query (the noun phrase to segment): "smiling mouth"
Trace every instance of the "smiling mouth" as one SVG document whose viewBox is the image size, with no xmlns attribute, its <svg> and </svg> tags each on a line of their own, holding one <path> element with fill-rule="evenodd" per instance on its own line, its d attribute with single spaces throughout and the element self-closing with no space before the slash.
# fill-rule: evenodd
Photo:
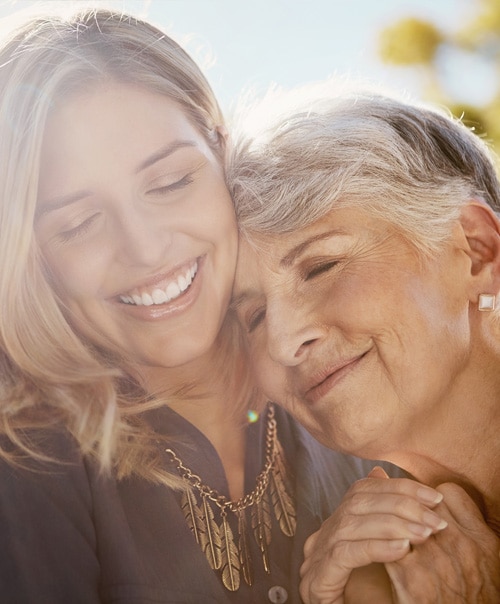
<svg viewBox="0 0 500 604">
<path fill-rule="evenodd" d="M 189 289 L 198 271 L 198 260 L 195 260 L 192 265 L 179 274 L 175 279 L 171 279 L 161 288 L 155 287 L 120 295 L 119 298 L 122 303 L 137 306 L 149 306 L 165 304 L 177 298 Z"/>
<path fill-rule="evenodd" d="M 303 398 L 308 401 L 315 402 L 321 398 L 357 364 L 361 360 L 368 354 L 366 352 L 345 362 L 331 369 L 314 379 L 311 384 L 304 392 Z"/>
</svg>

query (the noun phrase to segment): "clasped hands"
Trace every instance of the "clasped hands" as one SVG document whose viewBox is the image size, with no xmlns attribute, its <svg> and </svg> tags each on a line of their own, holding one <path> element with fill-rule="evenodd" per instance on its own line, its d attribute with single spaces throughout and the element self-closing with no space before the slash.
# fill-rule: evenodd
<svg viewBox="0 0 500 604">
<path fill-rule="evenodd" d="M 376 467 L 369 475 L 352 486 L 335 512 L 305 543 L 305 560 L 301 568 L 301 596 L 306 604 L 361 604 L 365 602 L 381 604 L 432 604 L 439 603 L 500 604 L 500 540 L 488 526 L 476 505 L 463 489 L 455 484 L 447 483 L 433 489 L 410 479 L 390 479 L 381 467 Z"/>
</svg>

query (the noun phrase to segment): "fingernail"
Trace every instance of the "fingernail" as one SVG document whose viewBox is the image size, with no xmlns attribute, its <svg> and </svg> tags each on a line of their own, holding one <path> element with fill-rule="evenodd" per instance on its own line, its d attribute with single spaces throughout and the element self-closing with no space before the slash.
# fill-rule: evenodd
<svg viewBox="0 0 500 604">
<path fill-rule="evenodd" d="M 410 543 L 410 539 L 396 539 L 398 540 L 393 540 L 389 541 L 389 547 L 394 550 L 403 550 L 409 548 Z"/>
<path fill-rule="evenodd" d="M 412 533 L 413 533 L 417 536 L 426 538 L 430 536 L 432 532 L 432 528 L 418 524 L 414 523 L 409 523 L 408 526 Z"/>
<path fill-rule="evenodd" d="M 423 516 L 423 520 L 426 525 L 432 527 L 436 531 L 442 530 L 448 526 L 448 523 L 432 512 L 424 512 Z"/>
<path fill-rule="evenodd" d="M 422 502 L 432 504 L 436 504 L 440 503 L 443 499 L 443 494 L 429 487 L 421 486 L 417 491 L 417 495 Z"/>
</svg>

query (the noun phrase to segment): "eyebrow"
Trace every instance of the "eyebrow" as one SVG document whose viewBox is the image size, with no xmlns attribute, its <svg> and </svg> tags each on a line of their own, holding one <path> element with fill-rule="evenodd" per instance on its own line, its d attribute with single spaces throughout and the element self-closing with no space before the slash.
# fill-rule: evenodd
<svg viewBox="0 0 500 604">
<path fill-rule="evenodd" d="M 293 248 L 281 259 L 280 264 L 281 268 L 288 268 L 295 262 L 297 258 L 305 252 L 308 247 L 315 243 L 329 238 L 333 236 L 346 235 L 346 231 L 339 229 L 334 229 L 317 234 L 302 242 Z"/>
<path fill-rule="evenodd" d="M 196 147 L 195 141 L 185 140 L 177 140 L 163 147 L 151 155 L 142 162 L 141 163 L 136 170 L 136 173 L 139 173 L 145 169 L 153 165 L 159 161 L 167 157 L 175 152 L 180 149 L 188 147 Z"/>
<path fill-rule="evenodd" d="M 90 191 L 84 190 L 48 200 L 41 205 L 38 205 L 35 212 L 35 221 L 39 220 L 43 215 L 79 201 L 84 198 L 91 195 Z"/>
<path fill-rule="evenodd" d="M 45 214 L 54 211 L 71 204 L 91 195 L 91 191 L 83 190 L 77 192 L 50 199 L 42 203 L 37 209 L 35 213 L 35 221 Z M 174 153 L 180 149 L 188 147 L 196 147 L 196 142 L 188 140 L 177 140 L 161 148 L 152 154 L 139 164 L 135 171 L 136 175 L 142 171 Z"/>
<path fill-rule="evenodd" d="M 315 243 L 329 238 L 333 236 L 346 235 L 346 231 L 342 229 L 333 229 L 313 236 L 297 245 L 291 250 L 281 259 L 280 264 L 282 268 L 289 268 L 301 254 L 304 253 L 309 246 Z M 257 298 L 262 295 L 262 292 L 251 287 L 248 287 L 232 298 L 229 306 L 231 310 L 235 310 L 250 298 Z"/>
</svg>

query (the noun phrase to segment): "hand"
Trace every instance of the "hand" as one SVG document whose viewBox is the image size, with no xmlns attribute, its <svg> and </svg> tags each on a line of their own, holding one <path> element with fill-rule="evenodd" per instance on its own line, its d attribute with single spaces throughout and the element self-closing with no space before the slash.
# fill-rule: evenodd
<svg viewBox="0 0 500 604">
<path fill-rule="evenodd" d="M 434 510 L 449 523 L 447 529 L 435 534 L 426 541 L 414 546 L 411 552 L 399 560 L 387 563 L 386 568 L 392 582 L 395 596 L 393 600 L 399 604 L 456 603 L 479 604 L 496 604 L 500 602 L 500 540 L 486 524 L 482 515 L 474 503 L 462 488 L 454 484 L 442 484 L 438 489 L 444 496 L 443 501 Z"/>
<path fill-rule="evenodd" d="M 442 493 L 409 479 L 389 479 L 381 468 L 375 468 L 368 478 L 358 481 L 349 489 L 340 505 L 331 517 L 323 523 L 322 527 L 307 540 L 304 548 L 305 560 L 301 568 L 300 594 L 306 604 L 340 604 L 344 602 L 344 590 L 353 569 L 366 566 L 374 562 L 391 562 L 401 559 L 409 552 L 410 544 L 420 544 L 432 534 L 446 527 L 446 522 L 432 510 L 442 499 Z M 373 593 L 368 601 L 374 602 Z"/>
</svg>

